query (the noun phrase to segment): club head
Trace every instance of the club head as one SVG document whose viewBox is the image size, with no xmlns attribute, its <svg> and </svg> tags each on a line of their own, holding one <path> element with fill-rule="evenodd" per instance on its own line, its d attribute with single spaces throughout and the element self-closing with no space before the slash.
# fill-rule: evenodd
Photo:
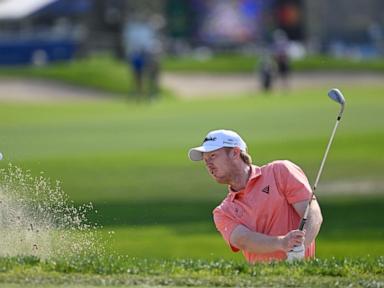
<svg viewBox="0 0 384 288">
<path fill-rule="evenodd" d="M 332 89 L 328 92 L 328 96 L 332 99 L 337 102 L 341 105 L 344 105 L 345 103 L 345 99 L 340 90 L 335 88 L 333 89 Z"/>
</svg>

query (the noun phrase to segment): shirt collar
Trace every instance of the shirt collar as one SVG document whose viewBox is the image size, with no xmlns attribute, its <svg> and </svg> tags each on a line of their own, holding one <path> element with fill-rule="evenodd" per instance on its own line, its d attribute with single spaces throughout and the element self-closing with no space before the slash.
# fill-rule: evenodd
<svg viewBox="0 0 384 288">
<path fill-rule="evenodd" d="M 245 189 L 238 191 L 233 191 L 230 186 L 228 186 L 228 190 L 229 192 L 228 196 L 229 196 L 231 201 L 233 201 L 237 195 L 238 195 L 245 192 L 248 189 L 246 189 L 250 182 L 262 175 L 261 170 L 261 168 L 255 165 L 251 165 L 251 173 L 249 178 Z"/>
</svg>

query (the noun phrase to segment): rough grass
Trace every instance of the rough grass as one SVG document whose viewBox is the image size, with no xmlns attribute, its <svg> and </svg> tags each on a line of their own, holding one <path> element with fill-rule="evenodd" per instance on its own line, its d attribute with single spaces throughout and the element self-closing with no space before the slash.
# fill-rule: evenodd
<svg viewBox="0 0 384 288">
<path fill-rule="evenodd" d="M 201 72 L 208 73 L 249 73 L 257 71 L 258 67 L 258 59 L 256 55 L 221 54 L 205 60 L 199 60 L 193 57 L 177 58 L 168 58 L 163 62 L 165 70 L 169 71 L 195 73 Z M 318 55 L 319 56 L 312 56 L 297 60 L 292 60 L 292 65 L 293 71 L 299 72 L 316 71 L 330 71 L 359 72 L 363 71 L 378 72 L 384 72 L 384 63 L 383 59 L 358 60 L 343 58 L 336 58 Z"/>
<path fill-rule="evenodd" d="M 131 75 L 129 69 L 129 67 L 122 62 L 119 62 L 110 57 L 92 57 L 84 59 L 78 60 L 71 62 L 55 63 L 55 64 L 43 67 L 24 66 L 10 67 L 4 67 L 0 69 L 0 75 L 10 77 L 21 77 L 47 79 L 54 80 L 70 84 L 91 87 L 100 90 L 112 92 L 118 95 L 124 95 L 131 91 Z"/>
<path fill-rule="evenodd" d="M 42 260 L 32 257 L 0 258 L 0 283 L 10 283 L 44 285 L 53 284 L 102 286 L 109 285 L 187 286 L 254 287 L 266 286 L 283 287 L 381 287 L 384 283 L 384 257 L 352 259 L 318 259 L 304 262 L 290 263 L 285 262 L 250 265 L 243 262 L 223 260 L 193 260 L 189 259 L 169 260 L 151 260 L 130 258 L 119 256 L 103 256 L 105 257 L 83 258 L 61 261 L 60 259 Z"/>
</svg>

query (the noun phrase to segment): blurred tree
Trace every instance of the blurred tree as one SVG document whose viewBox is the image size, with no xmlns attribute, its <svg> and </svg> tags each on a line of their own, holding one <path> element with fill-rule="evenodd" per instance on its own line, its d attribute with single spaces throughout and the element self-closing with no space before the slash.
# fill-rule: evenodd
<svg viewBox="0 0 384 288">
<path fill-rule="evenodd" d="M 93 0 L 93 8 L 89 20 L 89 33 L 90 33 L 88 41 L 89 50 L 94 51 L 113 51 L 116 56 L 121 57 L 123 56 L 123 51 L 121 41 L 121 37 L 122 29 L 125 17 L 125 10 L 126 2 L 123 0 Z"/>
</svg>

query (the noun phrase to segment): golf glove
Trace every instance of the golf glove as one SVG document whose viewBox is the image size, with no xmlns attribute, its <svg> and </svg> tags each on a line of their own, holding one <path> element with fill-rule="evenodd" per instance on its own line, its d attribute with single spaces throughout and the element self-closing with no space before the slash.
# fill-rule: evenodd
<svg viewBox="0 0 384 288">
<path fill-rule="evenodd" d="M 287 261 L 289 262 L 296 261 L 304 259 L 305 253 L 305 249 L 304 244 L 303 244 L 299 246 L 295 246 L 291 251 L 287 252 Z"/>
</svg>

